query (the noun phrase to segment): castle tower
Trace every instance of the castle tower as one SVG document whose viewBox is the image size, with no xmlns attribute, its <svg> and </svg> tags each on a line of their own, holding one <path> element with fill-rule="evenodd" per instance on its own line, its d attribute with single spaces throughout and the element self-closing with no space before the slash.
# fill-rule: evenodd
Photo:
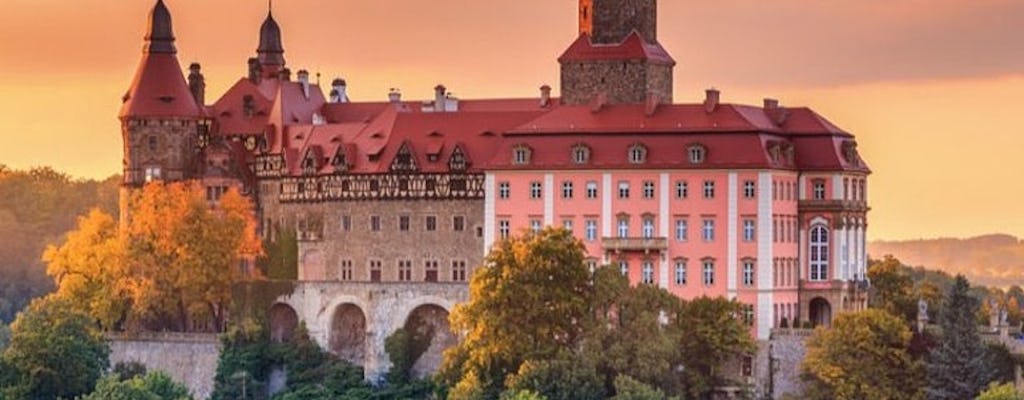
<svg viewBox="0 0 1024 400">
<path fill-rule="evenodd" d="M 162 0 L 158 0 L 149 17 L 142 58 L 130 87 L 123 98 L 123 104 L 119 114 L 122 127 L 124 157 L 123 162 L 123 187 L 127 189 L 140 187 L 149 181 L 175 181 L 191 179 L 198 154 L 197 139 L 202 120 L 202 111 L 185 78 L 176 55 L 175 41 L 170 13 Z"/>
<path fill-rule="evenodd" d="M 282 42 L 282 36 L 280 27 L 273 17 L 272 12 L 268 11 L 268 14 L 260 29 L 260 35 L 259 46 L 257 50 L 259 66 L 262 68 L 262 76 L 265 78 L 274 78 L 278 76 L 281 71 L 285 66 L 284 50 Z"/>
<path fill-rule="evenodd" d="M 609 104 L 645 103 L 652 98 L 661 103 L 672 103 L 672 92 L 674 60 L 657 41 L 657 0 L 579 0 L 579 37 L 559 59 L 561 66 L 562 104 L 584 104 L 599 101 Z"/>
</svg>

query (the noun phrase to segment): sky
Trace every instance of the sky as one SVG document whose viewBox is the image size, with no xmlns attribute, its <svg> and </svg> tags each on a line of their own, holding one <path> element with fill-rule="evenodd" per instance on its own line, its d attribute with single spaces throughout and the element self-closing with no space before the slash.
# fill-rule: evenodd
<svg viewBox="0 0 1024 400">
<path fill-rule="evenodd" d="M 760 104 L 765 96 L 779 99 L 783 105 L 810 106 L 858 138 L 860 152 L 874 171 L 869 181 L 871 239 L 909 239 L 1007 233 L 1024 237 L 1024 190 L 1019 174 L 1024 171 L 1024 44 L 1024 1 L 1014 0 L 660 0 L 659 41 L 679 63 L 675 72 L 675 101 L 700 102 L 705 88 L 719 88 L 724 102 Z M 353 101 L 385 100 L 388 88 L 400 88 L 408 99 L 428 99 L 435 84 L 443 83 L 460 98 L 537 97 L 539 85 L 550 84 L 558 91 L 558 56 L 576 38 L 576 0 L 276 0 L 273 14 L 282 27 L 287 61 L 292 70 L 307 69 L 327 83 L 336 76 L 346 78 Z M 121 142 L 117 111 L 140 57 L 147 14 L 155 0 L 0 0 L 0 162 L 14 168 L 49 165 L 79 177 L 100 178 L 120 172 Z M 246 60 L 256 52 L 258 30 L 268 8 L 263 0 L 165 0 L 173 15 L 180 63 L 201 62 L 207 83 L 207 100 L 215 99 L 246 72 Z"/>
</svg>

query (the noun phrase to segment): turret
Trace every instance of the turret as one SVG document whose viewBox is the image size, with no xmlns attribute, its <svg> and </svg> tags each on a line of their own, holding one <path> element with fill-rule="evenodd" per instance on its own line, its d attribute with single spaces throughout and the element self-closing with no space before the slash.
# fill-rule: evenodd
<svg viewBox="0 0 1024 400">
<path fill-rule="evenodd" d="M 284 52 L 280 27 L 273 17 L 272 12 L 268 12 L 267 16 L 261 27 L 260 32 L 259 46 L 257 50 L 259 63 L 262 68 L 263 77 L 271 78 L 276 77 L 285 66 Z"/>
<path fill-rule="evenodd" d="M 205 79 L 201 71 L 201 65 L 198 63 L 192 63 L 189 68 L 190 72 L 188 78 L 188 82 L 192 95 L 198 106 L 203 107 L 205 104 Z"/>
</svg>

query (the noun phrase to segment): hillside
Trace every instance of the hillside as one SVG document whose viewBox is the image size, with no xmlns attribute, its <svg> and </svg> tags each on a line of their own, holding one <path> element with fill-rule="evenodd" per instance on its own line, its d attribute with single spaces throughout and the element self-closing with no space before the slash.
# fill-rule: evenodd
<svg viewBox="0 0 1024 400">
<path fill-rule="evenodd" d="M 879 241 L 868 243 L 868 253 L 873 258 L 879 258 L 890 254 L 901 260 L 905 265 L 922 266 L 955 274 L 963 274 L 973 283 L 991 286 L 1003 287 L 1024 284 L 1024 241 L 1010 235 L 996 234 L 966 239 L 956 239 L 950 238 L 923 240 L 897 241 Z"/>
</svg>

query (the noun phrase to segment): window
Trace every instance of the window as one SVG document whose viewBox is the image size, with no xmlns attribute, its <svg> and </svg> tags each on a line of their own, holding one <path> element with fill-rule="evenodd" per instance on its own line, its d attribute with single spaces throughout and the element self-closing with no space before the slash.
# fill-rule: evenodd
<svg viewBox="0 0 1024 400">
<path fill-rule="evenodd" d="M 574 185 L 572 181 L 565 181 L 562 185 L 562 197 L 565 199 L 573 199 Z"/>
<path fill-rule="evenodd" d="M 161 180 L 161 168 L 157 167 L 149 167 L 145 169 L 145 182 L 150 182 L 157 181 Z"/>
<path fill-rule="evenodd" d="M 678 242 L 683 242 L 688 240 L 688 223 L 686 219 L 677 219 L 675 222 L 675 237 Z"/>
<path fill-rule="evenodd" d="M 743 306 L 743 319 L 744 323 L 748 326 L 753 326 L 755 321 L 754 305 L 747 304 Z"/>
<path fill-rule="evenodd" d="M 827 228 L 823 224 L 819 224 L 812 227 L 810 233 L 810 247 L 809 251 L 810 269 L 809 277 L 811 281 L 826 281 L 828 278 L 829 252 L 829 233 Z"/>
<path fill-rule="evenodd" d="M 713 199 L 715 196 L 715 182 L 710 180 L 704 182 L 703 194 L 705 199 Z"/>
<path fill-rule="evenodd" d="M 452 281 L 457 282 L 465 282 L 467 278 L 466 262 L 461 260 L 453 260 L 452 263 L 452 270 L 451 268 L 452 276 Z"/>
<path fill-rule="evenodd" d="M 628 277 L 629 275 L 629 266 L 628 261 L 624 260 L 620 260 L 618 264 L 619 264 L 620 273 L 624 276 Z"/>
<path fill-rule="evenodd" d="M 586 190 L 587 194 L 586 195 L 588 199 L 596 199 L 598 196 L 598 186 L 597 182 L 590 181 L 586 183 Z"/>
<path fill-rule="evenodd" d="M 575 164 L 586 164 L 589 160 L 590 154 L 590 150 L 587 146 L 583 145 L 578 145 L 573 148 L 572 153 L 572 159 Z"/>
<path fill-rule="evenodd" d="M 743 285 L 749 287 L 754 285 L 754 262 L 751 260 L 745 260 L 743 263 Z"/>
<path fill-rule="evenodd" d="M 380 282 L 382 278 L 382 261 L 378 260 L 370 260 L 370 282 Z"/>
<path fill-rule="evenodd" d="M 465 230 L 465 217 L 463 216 L 454 216 L 453 219 L 453 231 L 459 232 Z"/>
<path fill-rule="evenodd" d="M 410 229 L 410 217 L 407 215 L 401 215 L 403 216 L 399 216 L 399 230 L 402 231 L 409 231 Z"/>
<path fill-rule="evenodd" d="M 407 282 L 412 280 L 412 260 L 399 260 L 398 265 L 399 281 Z"/>
<path fill-rule="evenodd" d="M 642 264 L 642 270 L 641 283 L 650 285 L 654 283 L 654 273 L 653 262 L 649 261 L 644 261 Z"/>
<path fill-rule="evenodd" d="M 629 237 L 629 221 L 628 217 L 620 217 L 618 220 L 618 238 L 625 238 Z"/>
<path fill-rule="evenodd" d="M 157 149 L 158 144 L 158 140 L 156 136 L 148 136 L 148 147 L 151 152 L 155 152 Z"/>
<path fill-rule="evenodd" d="M 518 165 L 525 165 L 530 163 L 531 152 L 529 148 L 525 146 L 520 145 L 513 149 L 513 164 Z"/>
<path fill-rule="evenodd" d="M 510 232 L 510 222 L 507 220 L 499 220 L 498 223 L 499 237 L 502 239 L 508 239 Z"/>
<path fill-rule="evenodd" d="M 596 259 L 586 259 L 586 264 L 588 268 L 588 270 L 592 273 L 597 270 L 598 263 Z"/>
<path fill-rule="evenodd" d="M 562 224 L 563 228 L 571 233 L 573 232 L 574 225 L 572 219 L 563 219 Z"/>
<path fill-rule="evenodd" d="M 713 241 L 715 234 L 715 221 L 710 219 L 704 219 L 703 222 L 702 237 L 704 241 Z"/>
<path fill-rule="evenodd" d="M 694 145 L 689 147 L 689 159 L 690 163 L 695 164 L 700 164 L 705 162 L 706 158 L 706 148 L 701 145 Z"/>
<path fill-rule="evenodd" d="M 377 232 L 381 230 L 381 217 L 376 215 L 372 215 L 370 218 L 370 227 L 371 231 Z"/>
<path fill-rule="evenodd" d="M 595 241 L 597 237 L 597 221 L 592 219 L 585 220 L 585 239 L 588 241 Z"/>
<path fill-rule="evenodd" d="M 499 185 L 499 198 L 504 199 L 508 199 L 510 196 L 510 183 L 508 182 L 500 182 Z"/>
<path fill-rule="evenodd" d="M 678 286 L 686 285 L 687 281 L 687 269 L 685 260 L 675 260 L 674 278 L 675 284 Z"/>
<path fill-rule="evenodd" d="M 538 233 L 540 232 L 542 228 L 542 224 L 541 220 L 537 219 L 531 219 L 530 222 L 530 228 L 533 233 Z"/>
<path fill-rule="evenodd" d="M 619 198 L 622 199 L 628 199 L 630 195 L 630 185 L 628 181 L 621 181 L 623 182 L 619 182 L 618 186 L 619 190 Z"/>
<path fill-rule="evenodd" d="M 434 260 L 427 260 L 424 264 L 424 282 L 438 282 L 438 261 Z"/>
<path fill-rule="evenodd" d="M 677 181 L 676 184 L 676 198 L 682 200 L 688 197 L 688 181 Z"/>
<path fill-rule="evenodd" d="M 756 197 L 756 187 L 754 181 L 744 181 L 744 197 L 748 199 L 752 199 Z"/>
<path fill-rule="evenodd" d="M 543 193 L 542 186 L 541 182 L 534 181 L 530 183 L 530 199 L 540 199 Z"/>
<path fill-rule="evenodd" d="M 347 232 L 351 231 L 352 225 L 352 221 L 351 216 L 347 215 L 343 215 L 341 218 L 341 227 L 342 231 Z"/>
<path fill-rule="evenodd" d="M 653 199 L 655 196 L 655 183 L 652 181 L 643 181 L 643 199 Z"/>
<path fill-rule="evenodd" d="M 437 229 L 437 217 L 435 216 L 427 216 L 425 219 L 425 227 L 426 231 L 436 231 Z"/>
<path fill-rule="evenodd" d="M 637 144 L 630 147 L 628 154 L 628 158 L 630 163 L 635 164 L 641 164 L 646 162 L 647 150 L 645 146 Z"/>
<path fill-rule="evenodd" d="M 813 182 L 813 200 L 826 200 L 826 195 L 825 182 L 822 180 L 817 180 Z"/>
<path fill-rule="evenodd" d="M 753 242 L 755 239 L 755 232 L 756 234 L 755 225 L 755 221 L 751 219 L 745 219 L 743 222 L 743 240 L 747 242 Z"/>
<path fill-rule="evenodd" d="M 644 239 L 650 239 L 654 237 L 655 230 L 654 223 L 654 218 L 650 217 L 645 217 L 642 222 L 642 234 Z"/>
<path fill-rule="evenodd" d="M 703 263 L 703 285 L 710 286 L 714 284 L 715 277 L 714 264 L 714 260 L 705 260 Z"/>
<path fill-rule="evenodd" d="M 353 281 L 353 264 L 352 260 L 342 260 L 341 263 L 340 279 L 343 281 Z"/>
</svg>

